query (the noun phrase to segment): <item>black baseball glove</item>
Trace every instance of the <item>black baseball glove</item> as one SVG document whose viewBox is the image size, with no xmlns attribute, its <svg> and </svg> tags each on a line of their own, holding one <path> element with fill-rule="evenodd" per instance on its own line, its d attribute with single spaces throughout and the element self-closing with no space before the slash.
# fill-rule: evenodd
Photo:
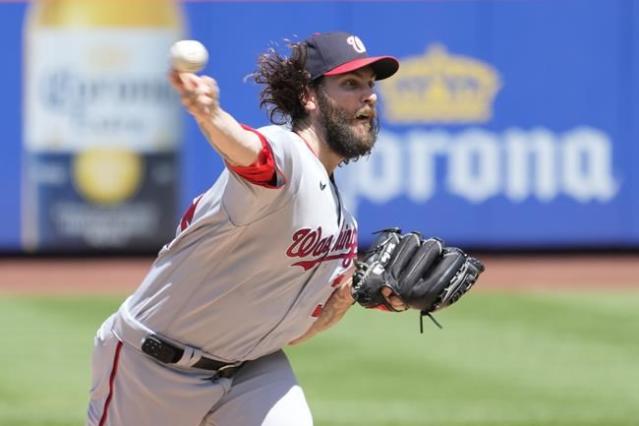
<svg viewBox="0 0 639 426">
<path fill-rule="evenodd" d="M 413 232 L 401 234 L 399 229 L 393 228 L 380 231 L 377 239 L 371 247 L 357 263 L 356 271 L 353 277 L 353 297 L 361 305 L 367 308 L 375 308 L 384 307 L 389 310 L 396 311 L 381 292 L 383 287 L 387 287 L 404 302 L 407 307 L 420 310 L 423 316 L 451 305 L 471 288 L 485 268 L 479 260 L 469 256 L 458 248 L 445 247 L 442 240 L 435 238 L 423 239 L 419 233 Z"/>
</svg>

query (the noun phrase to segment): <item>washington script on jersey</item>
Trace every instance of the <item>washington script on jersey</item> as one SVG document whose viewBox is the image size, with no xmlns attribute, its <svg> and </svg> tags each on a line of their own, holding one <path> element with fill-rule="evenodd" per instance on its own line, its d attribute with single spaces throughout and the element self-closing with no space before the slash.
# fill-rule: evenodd
<svg viewBox="0 0 639 426">
<path fill-rule="evenodd" d="M 357 231 L 347 226 L 341 230 L 337 238 L 333 244 L 334 235 L 323 237 L 322 232 L 322 227 L 320 226 L 314 230 L 307 228 L 303 228 L 295 232 L 292 237 L 292 243 L 286 251 L 287 256 L 294 258 L 298 257 L 300 258 L 313 257 L 313 259 L 296 262 L 291 266 L 301 266 L 304 270 L 308 270 L 323 262 L 339 259 L 342 259 L 342 267 L 347 268 L 352 265 L 353 260 L 357 255 Z"/>
</svg>

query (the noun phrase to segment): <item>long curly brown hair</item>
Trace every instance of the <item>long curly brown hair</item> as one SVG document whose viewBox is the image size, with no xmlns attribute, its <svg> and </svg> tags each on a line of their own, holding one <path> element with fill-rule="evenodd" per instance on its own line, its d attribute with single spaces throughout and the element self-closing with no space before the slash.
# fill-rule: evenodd
<svg viewBox="0 0 639 426">
<path fill-rule="evenodd" d="M 303 98 L 305 91 L 309 88 L 318 86 L 323 78 L 311 81 L 309 72 L 305 70 L 306 54 L 306 46 L 304 42 L 289 43 L 290 53 L 288 57 L 283 56 L 274 49 L 269 49 L 258 58 L 256 71 L 249 76 L 257 83 L 265 85 L 260 94 L 260 107 L 266 109 L 270 121 L 274 124 L 290 124 L 293 130 L 297 130 L 302 122 L 307 118 L 308 114 L 304 107 Z"/>
</svg>

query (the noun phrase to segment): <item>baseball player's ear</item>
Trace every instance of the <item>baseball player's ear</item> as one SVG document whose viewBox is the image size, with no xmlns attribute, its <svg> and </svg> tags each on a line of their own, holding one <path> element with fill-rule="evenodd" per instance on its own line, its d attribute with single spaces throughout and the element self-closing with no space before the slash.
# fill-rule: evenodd
<svg viewBox="0 0 639 426">
<path fill-rule="evenodd" d="M 301 99 L 302 103 L 308 113 L 317 109 L 317 100 L 316 93 L 313 89 L 307 88 L 302 95 Z"/>
</svg>

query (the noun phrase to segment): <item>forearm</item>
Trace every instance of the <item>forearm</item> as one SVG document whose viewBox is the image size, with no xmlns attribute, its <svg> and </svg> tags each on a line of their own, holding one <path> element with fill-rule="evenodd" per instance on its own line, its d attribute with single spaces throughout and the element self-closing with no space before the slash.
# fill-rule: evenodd
<svg viewBox="0 0 639 426">
<path fill-rule="evenodd" d="M 253 163 L 257 158 L 262 146 L 258 137 L 255 133 L 245 130 L 235 118 L 225 111 L 218 107 L 216 111 L 208 116 L 203 116 L 195 117 L 198 125 L 210 144 L 225 160 L 233 165 L 243 166 L 247 166 Z"/>
<path fill-rule="evenodd" d="M 169 80 L 180 96 L 183 104 L 188 112 L 192 114 L 212 147 L 228 162 L 236 166 L 249 166 L 257 159 L 262 147 L 261 142 L 256 134 L 244 129 L 237 120 L 221 108 L 219 101 L 219 88 L 216 81 L 210 77 L 186 73 L 180 74 L 174 71 L 169 74 Z"/>
<path fill-rule="evenodd" d="M 308 340 L 317 334 L 331 327 L 341 320 L 353 303 L 353 299 L 351 295 L 351 281 L 349 280 L 333 293 L 323 308 L 319 317 L 306 332 L 306 333 L 289 343 L 291 346 Z"/>
</svg>

